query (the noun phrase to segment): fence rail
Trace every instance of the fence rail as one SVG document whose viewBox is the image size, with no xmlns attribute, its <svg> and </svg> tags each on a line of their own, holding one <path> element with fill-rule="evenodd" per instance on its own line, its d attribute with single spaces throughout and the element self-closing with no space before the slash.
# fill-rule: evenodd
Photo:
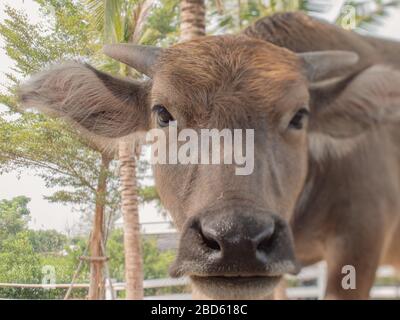
<svg viewBox="0 0 400 320">
<path fill-rule="evenodd" d="M 287 276 L 287 280 L 296 280 L 300 282 L 315 280 L 316 285 L 309 286 L 287 287 L 286 294 L 289 299 L 322 299 L 324 294 L 326 283 L 326 263 L 319 263 L 305 268 L 296 276 Z M 189 280 L 186 278 L 173 279 L 168 278 L 164 279 L 144 280 L 144 289 L 150 289 L 176 287 L 189 285 Z M 376 286 L 371 289 L 370 296 L 374 299 L 400 299 L 400 281 L 399 284 L 390 286 Z M 0 283 L 0 288 L 17 288 L 40 289 L 67 289 L 72 285 L 68 284 L 27 284 L 5 283 Z M 187 300 L 191 299 L 191 294 L 170 294 L 172 295 L 146 296 L 145 299 L 150 300 L 158 299 L 161 300 Z M 121 282 L 116 282 L 112 284 L 112 289 L 107 283 L 106 298 L 110 300 L 113 295 L 111 290 L 114 290 L 114 293 L 125 290 L 125 283 Z M 390 267 L 380 267 L 377 272 L 377 278 L 390 277 L 396 277 L 396 271 Z M 89 288 L 89 284 L 74 284 L 73 287 L 79 289 Z"/>
</svg>

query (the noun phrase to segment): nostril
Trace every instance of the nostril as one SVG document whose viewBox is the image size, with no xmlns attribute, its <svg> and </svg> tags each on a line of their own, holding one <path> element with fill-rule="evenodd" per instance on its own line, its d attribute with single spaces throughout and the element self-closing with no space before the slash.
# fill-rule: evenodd
<svg viewBox="0 0 400 320">
<path fill-rule="evenodd" d="M 204 244 L 209 248 L 216 251 L 221 251 L 221 248 L 218 242 L 210 237 L 211 236 L 206 236 L 201 229 L 199 231 L 202 238 Z"/>
<path fill-rule="evenodd" d="M 273 240 L 275 231 L 275 225 L 272 223 L 259 234 L 256 238 L 254 242 L 256 245 L 256 250 L 259 251 L 263 252 L 267 252 L 272 245 Z"/>
<path fill-rule="evenodd" d="M 221 251 L 221 247 L 218 242 L 218 241 L 213 238 L 212 233 L 208 232 L 204 232 L 200 222 L 201 221 L 195 220 L 191 226 L 191 229 L 195 231 L 198 234 L 203 246 L 214 251 Z"/>
<path fill-rule="evenodd" d="M 269 250 L 272 245 L 272 241 L 273 241 L 272 237 L 268 237 L 261 241 L 256 248 L 257 251 L 265 253 L 269 251 Z"/>
</svg>

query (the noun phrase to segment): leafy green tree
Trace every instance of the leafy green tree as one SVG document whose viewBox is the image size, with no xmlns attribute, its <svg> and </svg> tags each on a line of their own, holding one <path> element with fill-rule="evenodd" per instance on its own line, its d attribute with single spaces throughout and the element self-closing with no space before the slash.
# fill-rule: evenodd
<svg viewBox="0 0 400 320">
<path fill-rule="evenodd" d="M 30 242 L 33 248 L 34 252 L 39 253 L 58 253 L 63 250 L 66 245 L 68 240 L 66 236 L 62 234 L 55 230 L 29 230 L 28 233 L 29 242 Z"/>
<path fill-rule="evenodd" d="M 88 17 L 84 2 L 69 0 L 37 0 L 48 23 L 30 24 L 26 14 L 10 7 L 5 10 L 7 17 L 0 26 L 0 34 L 4 39 L 6 53 L 16 62 L 12 72 L 6 75 L 9 80 L 8 93 L 0 95 L 0 102 L 7 106 L 9 110 L 0 114 L 0 173 L 8 171 L 32 169 L 44 180 L 49 187 L 57 187 L 58 191 L 46 197 L 49 201 L 73 204 L 74 208 L 91 216 L 96 204 L 104 206 L 108 216 L 117 215 L 119 208 L 117 204 L 119 201 L 118 188 L 105 188 L 106 192 L 99 193 L 98 188 L 100 172 L 104 172 L 102 182 L 114 186 L 118 184 L 117 176 L 112 173 L 116 166 L 110 161 L 112 157 L 92 142 L 87 141 L 78 136 L 74 130 L 60 120 L 56 120 L 34 113 L 19 114 L 15 93 L 20 78 L 25 77 L 61 60 L 80 59 L 90 60 L 95 64 L 99 59 L 95 53 L 99 51 L 98 37 L 87 23 Z"/>
<path fill-rule="evenodd" d="M 77 266 L 77 262 L 83 254 L 84 256 L 87 245 L 87 239 L 80 237 L 76 238 L 68 239 L 68 245 L 65 246 L 62 254 L 58 253 L 39 253 L 42 268 L 47 267 L 54 268 L 56 283 L 60 283 L 67 284 L 71 282 L 71 276 L 75 273 Z M 59 289 L 43 290 L 42 288 L 41 293 L 45 299 L 63 299 L 66 293 L 66 289 Z M 75 280 L 75 283 L 88 283 L 90 273 L 88 264 L 83 264 L 81 269 Z M 82 299 L 87 297 L 88 290 L 84 288 L 83 289 L 73 288 L 70 298 L 75 299 Z"/>
<path fill-rule="evenodd" d="M 35 0 L 40 5 L 43 16 L 50 23 L 44 23 L 34 24 L 29 22 L 28 15 L 22 11 L 14 9 L 7 5 L 4 12 L 6 17 L 0 25 L 0 34 L 3 38 L 5 42 L 4 48 L 7 54 L 15 63 L 15 67 L 12 68 L 12 73 L 6 73 L 11 82 L 8 88 L 12 90 L 20 77 L 25 77 L 42 69 L 52 63 L 66 59 L 72 59 L 80 57 L 92 57 L 99 48 L 95 40 L 95 35 L 89 31 L 90 29 L 86 22 L 87 18 L 87 12 L 82 2 L 70 0 Z"/>
<path fill-rule="evenodd" d="M 82 248 L 76 245 L 72 248 L 66 246 L 68 241 L 66 236 L 54 230 L 39 230 L 37 231 L 28 229 L 28 223 L 30 219 L 30 213 L 27 207 L 30 199 L 24 196 L 20 196 L 9 200 L 0 200 L 0 283 L 17 283 L 40 284 L 43 277 L 42 268 L 45 266 L 50 266 L 55 268 L 57 280 L 63 282 L 68 283 L 75 267 L 77 258 L 83 253 Z M 54 290 L 49 290 L 25 288 L 0 288 L 0 297 L 13 298 L 30 298 L 34 299 L 49 298 L 61 298 L 65 290 L 60 289 Z M 77 291 L 75 295 L 79 294 L 83 297 L 82 292 Z M 88 274 L 82 271 L 82 276 Z"/>
<path fill-rule="evenodd" d="M 118 281 L 124 281 L 124 267 L 125 263 L 124 254 L 123 230 L 119 228 L 112 231 L 107 242 L 107 246 L 106 248 L 107 254 L 110 258 L 109 263 L 110 269 L 110 273 L 111 278 L 115 279 Z"/>
<path fill-rule="evenodd" d="M 175 258 L 176 254 L 174 250 L 160 251 L 157 246 L 157 240 L 153 237 L 146 237 L 142 239 L 141 249 L 143 260 L 143 267 L 144 279 L 156 279 L 167 278 L 169 277 L 168 272 L 169 267 Z M 124 265 L 123 242 L 123 229 L 115 229 L 110 236 L 109 240 L 107 243 L 107 253 L 110 258 L 110 267 L 111 277 L 119 281 L 124 281 Z M 145 294 L 148 295 L 179 293 L 187 291 L 186 288 L 181 288 L 176 288 L 145 289 Z"/>
<path fill-rule="evenodd" d="M 32 241 L 32 235 L 38 231 L 26 230 L 10 237 L 2 243 L 2 248 L 0 252 L 0 283 L 41 284 L 48 269 L 54 270 L 54 279 L 56 283 L 69 283 L 76 266 L 76 260 L 82 255 L 84 248 L 80 245 L 72 247 L 65 247 L 65 253 L 42 253 L 35 249 L 36 241 Z M 66 289 L 21 288 L 9 287 L 0 287 L 0 298 L 33 299 L 63 299 Z M 84 283 L 88 283 L 88 268 L 84 267 L 76 281 Z M 84 298 L 87 293 L 87 289 L 74 289 L 72 297 L 77 298 Z M 60 237 L 55 232 L 51 232 L 51 238 Z M 43 246 L 41 242 L 39 250 L 47 250 Z M 43 233 L 39 231 L 41 239 L 43 237 Z M 59 247 L 62 244 L 56 244 L 55 247 Z"/>
<path fill-rule="evenodd" d="M 0 252 L 0 283 L 7 283 L 11 282 L 16 283 L 40 283 L 41 275 L 41 270 L 40 259 L 35 253 L 26 232 L 21 232 L 13 237 L 11 237 L 6 240 L 2 241 L 2 246 Z M 30 295 L 29 290 L 18 288 L 0 288 L 0 296 L 10 298 L 22 298 Z"/>
<path fill-rule="evenodd" d="M 150 238 L 145 239 L 142 246 L 144 263 L 144 275 L 145 279 L 153 279 L 168 278 L 168 269 L 171 264 L 175 258 L 175 252 L 171 250 L 166 251 L 162 252 L 158 249 L 157 244 L 156 238 Z"/>
<path fill-rule="evenodd" d="M 0 252 L 3 246 L 5 246 L 4 241 L 16 235 L 26 229 L 30 218 L 29 216 L 30 212 L 27 206 L 30 200 L 30 199 L 24 196 L 14 197 L 12 200 L 1 200 L 0 203 Z"/>
<path fill-rule="evenodd" d="M 43 179 L 48 187 L 58 187 L 62 189 L 46 197 L 49 201 L 73 204 L 83 211 L 91 211 L 95 202 L 97 181 L 99 175 L 101 159 L 98 152 L 87 147 L 84 141 L 80 140 L 68 127 L 59 121 L 48 118 L 41 115 L 30 113 L 25 113 L 12 120 L 7 119 L 6 113 L 0 120 L 0 173 L 30 169 Z M 111 180 L 112 173 L 108 172 Z"/>
<path fill-rule="evenodd" d="M 144 268 L 144 279 L 156 279 L 168 277 L 168 269 L 175 257 L 175 253 L 173 250 L 169 250 L 161 252 L 158 248 L 156 238 L 147 237 L 142 240 L 142 248 Z M 112 277 L 122 282 L 124 278 L 123 269 L 124 264 L 123 245 L 123 229 L 115 229 L 112 233 L 107 244 L 107 252 L 110 258 L 110 268 L 112 273 Z"/>
</svg>

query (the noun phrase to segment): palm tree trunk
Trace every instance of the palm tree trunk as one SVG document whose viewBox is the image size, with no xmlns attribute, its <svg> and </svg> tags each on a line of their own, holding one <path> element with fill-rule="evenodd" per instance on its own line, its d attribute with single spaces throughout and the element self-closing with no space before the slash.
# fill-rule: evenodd
<svg viewBox="0 0 400 320">
<path fill-rule="evenodd" d="M 102 154 L 102 159 L 96 194 L 96 198 L 95 213 L 92 234 L 90 241 L 90 282 L 88 299 L 95 300 L 104 299 L 104 283 L 103 269 L 105 261 L 103 255 L 102 245 L 104 233 L 104 222 L 105 202 L 105 198 L 107 187 L 107 173 L 109 166 L 111 160 L 104 154 Z"/>
<path fill-rule="evenodd" d="M 122 211 L 124 223 L 124 240 L 125 262 L 126 300 L 138 300 L 143 299 L 143 275 L 141 249 L 140 230 L 138 207 L 138 195 L 136 177 L 136 168 L 135 151 L 131 144 L 121 141 L 119 145 L 120 176 L 121 182 Z"/>
<path fill-rule="evenodd" d="M 181 31 L 181 35 L 180 40 L 185 41 L 200 37 L 205 35 L 206 23 L 205 19 L 206 15 L 206 9 L 204 0 L 181 0 L 180 7 L 181 13 L 181 25 L 180 23 Z"/>
</svg>

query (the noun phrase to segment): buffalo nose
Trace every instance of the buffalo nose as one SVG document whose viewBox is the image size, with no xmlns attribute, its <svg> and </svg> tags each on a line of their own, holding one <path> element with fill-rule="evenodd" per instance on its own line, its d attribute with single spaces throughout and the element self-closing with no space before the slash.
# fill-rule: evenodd
<svg viewBox="0 0 400 320">
<path fill-rule="evenodd" d="M 209 254 L 209 260 L 219 260 L 224 263 L 237 263 L 237 261 L 246 261 L 247 264 L 265 264 L 268 259 L 268 252 L 269 244 L 273 239 L 275 232 L 275 223 L 271 215 L 258 220 L 250 215 L 244 215 L 228 216 L 222 215 L 213 219 L 203 219 L 198 225 L 197 231 L 203 242 L 204 247 L 206 248 Z"/>
<path fill-rule="evenodd" d="M 206 276 L 240 277 L 245 276 L 277 276 L 287 273 L 297 273 L 299 269 L 294 253 L 294 248 L 289 226 L 279 215 L 255 209 L 246 211 L 238 206 L 233 208 L 229 207 L 223 210 L 210 211 L 191 217 L 183 227 L 177 257 L 170 269 L 171 276 L 180 277 L 185 275 Z"/>
</svg>

